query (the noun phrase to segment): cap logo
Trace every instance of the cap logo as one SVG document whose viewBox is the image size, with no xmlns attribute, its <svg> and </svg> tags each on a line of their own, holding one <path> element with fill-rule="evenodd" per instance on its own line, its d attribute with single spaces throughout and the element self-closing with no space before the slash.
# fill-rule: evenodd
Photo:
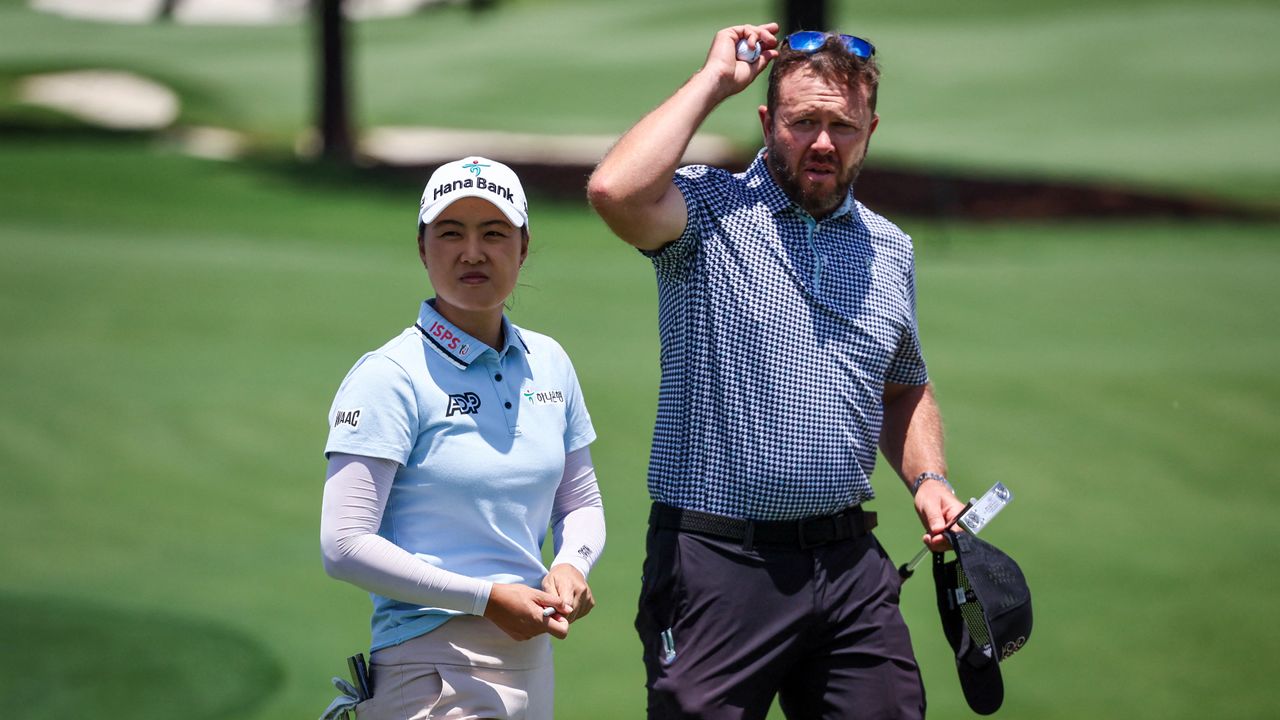
<svg viewBox="0 0 1280 720">
<path fill-rule="evenodd" d="M 481 177 L 467 178 L 455 180 L 436 186 L 432 191 L 432 203 L 446 195 L 461 190 L 475 188 L 493 193 L 501 197 L 511 204 L 515 202 L 513 191 L 509 188 L 491 181 L 487 181 Z"/>
<path fill-rule="evenodd" d="M 433 172 L 421 196 L 418 212 L 419 227 L 434 220 L 459 197 L 477 197 L 495 204 L 514 226 L 525 226 L 528 221 L 528 204 L 519 180 L 511 169 L 499 162 L 488 160 L 478 155 L 441 165 Z"/>
<path fill-rule="evenodd" d="M 1005 644 L 1002 650 L 1001 661 L 1007 659 L 1023 647 L 1026 642 L 1026 636 L 1021 636 L 1016 639 L 1010 641 Z"/>
</svg>

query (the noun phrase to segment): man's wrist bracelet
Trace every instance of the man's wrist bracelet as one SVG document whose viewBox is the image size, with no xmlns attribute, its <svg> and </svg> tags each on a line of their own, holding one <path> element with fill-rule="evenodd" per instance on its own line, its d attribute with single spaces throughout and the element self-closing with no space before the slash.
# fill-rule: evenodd
<svg viewBox="0 0 1280 720">
<path fill-rule="evenodd" d="M 911 487 L 911 492 L 914 497 L 922 483 L 928 480 L 934 480 L 942 483 L 954 496 L 955 492 L 954 489 L 948 481 L 945 476 L 938 473 L 928 471 L 919 474 L 914 480 Z"/>
</svg>

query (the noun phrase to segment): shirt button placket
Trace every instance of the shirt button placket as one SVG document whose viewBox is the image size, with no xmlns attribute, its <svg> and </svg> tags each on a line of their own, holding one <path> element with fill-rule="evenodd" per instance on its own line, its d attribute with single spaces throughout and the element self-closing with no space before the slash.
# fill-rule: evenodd
<svg viewBox="0 0 1280 720">
<path fill-rule="evenodd" d="M 502 403 L 509 432 L 514 436 L 519 434 L 516 419 L 517 413 L 507 385 L 503 381 L 503 375 L 501 367 L 501 355 L 496 362 L 496 367 L 492 376 L 496 393 Z"/>
</svg>

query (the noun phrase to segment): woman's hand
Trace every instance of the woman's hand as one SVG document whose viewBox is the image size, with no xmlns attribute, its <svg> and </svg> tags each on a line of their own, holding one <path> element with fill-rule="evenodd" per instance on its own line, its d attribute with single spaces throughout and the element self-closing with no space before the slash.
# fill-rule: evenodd
<svg viewBox="0 0 1280 720">
<path fill-rule="evenodd" d="M 518 584 L 505 584 L 495 583 L 492 587 L 484 616 L 517 641 L 523 641 L 547 632 L 558 639 L 567 638 L 569 623 L 559 596 Z M 546 608 L 553 608 L 557 611 L 549 616 L 543 614 Z"/>
<path fill-rule="evenodd" d="M 577 568 L 568 564 L 559 564 L 553 566 L 544 578 L 542 585 L 544 590 L 558 597 L 560 602 L 555 606 L 566 620 L 571 623 L 587 615 L 594 607 L 594 598 L 585 578 Z"/>
</svg>

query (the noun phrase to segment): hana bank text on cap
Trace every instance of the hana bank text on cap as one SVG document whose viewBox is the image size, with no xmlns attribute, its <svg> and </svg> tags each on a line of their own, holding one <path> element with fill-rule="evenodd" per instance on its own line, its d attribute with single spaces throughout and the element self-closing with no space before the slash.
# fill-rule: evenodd
<svg viewBox="0 0 1280 720">
<path fill-rule="evenodd" d="M 527 200 L 519 179 L 509 167 L 501 163 L 478 156 L 473 156 L 442 165 L 433 172 L 422 194 L 418 219 L 419 224 L 429 224 L 446 208 L 459 199 L 467 197 L 477 197 L 488 201 L 498 208 L 515 227 L 525 227 L 528 223 Z"/>
</svg>

